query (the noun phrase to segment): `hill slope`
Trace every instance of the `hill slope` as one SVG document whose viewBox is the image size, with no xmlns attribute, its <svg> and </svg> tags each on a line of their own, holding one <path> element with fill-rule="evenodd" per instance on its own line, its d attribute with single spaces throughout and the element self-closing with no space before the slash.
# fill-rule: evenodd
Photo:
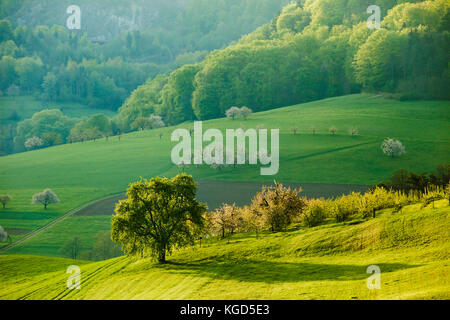
<svg viewBox="0 0 450 320">
<path fill-rule="evenodd" d="M 450 271 L 449 248 L 450 212 L 447 201 L 443 200 L 437 205 L 438 209 L 421 209 L 416 205 L 406 207 L 402 213 L 384 212 L 376 218 L 364 222 L 356 221 L 340 224 L 331 223 L 312 229 L 294 227 L 288 232 L 271 234 L 265 233 L 257 240 L 254 234 L 238 235 L 229 240 L 208 239 L 192 248 L 187 248 L 175 252 L 167 265 L 158 265 L 147 259 L 137 260 L 125 257 L 89 264 L 82 261 L 14 255 L 0 257 L 1 280 L 0 299 L 425 299 L 448 299 L 450 290 Z M 65 284 L 67 279 L 66 267 L 74 263 L 81 267 L 81 290 L 68 291 Z M 376 264 L 381 268 L 381 290 L 368 290 L 366 280 L 369 276 L 366 272 L 367 266 Z"/>
<path fill-rule="evenodd" d="M 219 170 L 206 167 L 190 167 L 185 170 L 197 180 L 242 181 L 271 182 L 275 179 L 282 182 L 371 185 L 387 178 L 396 170 L 401 168 L 417 172 L 432 171 L 438 164 L 447 162 L 450 157 L 450 142 L 448 135 L 450 115 L 447 101 L 433 101 L 401 102 L 383 99 L 382 97 L 363 94 L 340 97 L 253 114 L 248 120 L 217 119 L 203 122 L 204 128 L 254 128 L 261 126 L 280 129 L 280 172 L 275 176 L 260 176 L 259 166 L 247 166 L 229 167 Z M 130 182 L 141 177 L 174 176 L 179 170 L 170 160 L 171 149 L 175 144 L 170 141 L 170 136 L 175 126 L 156 130 L 137 132 L 122 136 L 119 142 L 118 137 L 88 142 L 64 145 L 0 158 L 0 194 L 9 193 L 14 199 L 5 209 L 0 211 L 0 223 L 3 227 L 20 231 L 14 240 L 71 210 L 93 200 L 124 192 Z M 400 139 L 405 144 L 407 155 L 392 159 L 382 154 L 380 147 L 382 140 L 388 136 Z M 46 210 L 31 204 L 31 195 L 50 187 L 62 201 Z M 109 229 L 109 217 L 77 217 L 76 225 L 90 226 L 84 230 Z M 56 246 L 41 239 L 31 247 L 19 250 L 23 253 L 42 253 L 55 255 L 60 242 Z M 360 133 L 359 137 L 351 137 L 346 131 L 352 127 L 357 127 Z M 67 236 L 80 229 L 67 226 L 63 228 Z M 335 137 L 329 134 L 327 129 L 335 125 L 339 130 Z M 317 127 L 317 134 L 313 135 L 309 129 L 313 125 Z M 295 136 L 290 129 L 295 126 L 300 129 Z M 181 126 L 191 127 L 189 123 Z"/>
</svg>

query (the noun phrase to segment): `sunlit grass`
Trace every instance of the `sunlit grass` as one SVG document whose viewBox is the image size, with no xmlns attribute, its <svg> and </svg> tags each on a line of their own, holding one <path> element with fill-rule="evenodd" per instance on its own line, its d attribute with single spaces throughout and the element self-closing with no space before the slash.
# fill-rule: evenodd
<svg viewBox="0 0 450 320">
<path fill-rule="evenodd" d="M 325 225 L 310 229 L 295 225 L 286 232 L 262 234 L 257 240 L 255 234 L 240 234 L 225 240 L 214 239 L 204 240 L 201 247 L 199 243 L 194 247 L 179 250 L 169 257 L 169 263 L 160 266 L 150 259 L 139 259 L 123 257 L 96 263 L 18 255 L 0 256 L 0 282 L 0 299 L 243 299 L 448 299 L 450 290 L 450 270 L 449 249 L 450 211 L 447 200 L 442 200 L 438 209 L 420 209 L 417 205 L 406 207 L 402 213 L 396 213 L 386 210 L 377 217 L 357 224 L 331 222 Z M 82 289 L 70 291 L 66 287 L 66 268 L 71 264 L 81 265 Z M 381 290 L 368 290 L 366 283 L 368 276 L 365 269 L 373 263 L 381 268 Z"/>
</svg>

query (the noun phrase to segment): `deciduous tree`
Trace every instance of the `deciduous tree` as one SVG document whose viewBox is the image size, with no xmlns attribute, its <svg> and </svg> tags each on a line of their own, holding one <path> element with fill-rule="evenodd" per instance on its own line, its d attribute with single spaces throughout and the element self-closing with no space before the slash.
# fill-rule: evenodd
<svg viewBox="0 0 450 320">
<path fill-rule="evenodd" d="M 196 184 L 191 176 L 181 174 L 171 179 L 163 178 L 142 179 L 131 184 L 127 191 L 127 199 L 121 201 L 116 205 L 115 212 L 112 218 L 112 239 L 116 242 L 121 244 L 124 251 L 131 255 L 145 256 L 151 254 L 161 263 L 166 262 L 166 254 L 171 252 L 173 248 L 193 244 L 197 235 L 201 234 L 204 223 L 203 215 L 207 207 L 196 200 Z"/>
</svg>

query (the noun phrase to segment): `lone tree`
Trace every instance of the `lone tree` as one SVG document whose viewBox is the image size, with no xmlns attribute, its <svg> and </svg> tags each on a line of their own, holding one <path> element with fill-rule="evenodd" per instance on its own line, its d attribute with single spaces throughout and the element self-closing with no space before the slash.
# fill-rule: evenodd
<svg viewBox="0 0 450 320">
<path fill-rule="evenodd" d="M 337 131 L 337 128 L 334 126 L 333 126 L 329 128 L 329 132 L 333 135 L 335 135 Z"/>
<path fill-rule="evenodd" d="M 0 244 L 1 242 L 5 242 L 7 241 L 9 237 L 7 233 L 3 228 L 4 227 L 0 226 Z"/>
<path fill-rule="evenodd" d="M 351 136 L 357 136 L 359 134 L 359 130 L 357 128 L 353 127 L 349 129 L 348 132 Z"/>
<path fill-rule="evenodd" d="M 37 193 L 33 195 L 32 199 L 32 203 L 35 204 L 43 204 L 45 210 L 49 204 L 54 204 L 60 202 L 60 201 L 54 192 L 49 189 L 45 189 L 43 192 Z"/>
<path fill-rule="evenodd" d="M 249 108 L 245 106 L 243 106 L 240 110 L 240 116 L 245 120 L 252 114 L 252 110 Z"/>
<path fill-rule="evenodd" d="M 296 135 L 299 129 L 297 128 L 299 127 L 292 127 L 291 129 L 294 135 Z"/>
<path fill-rule="evenodd" d="M 383 153 L 393 158 L 399 156 L 400 156 L 405 153 L 406 153 L 405 149 L 403 145 L 399 140 L 395 140 L 390 138 L 386 138 L 383 142 L 381 146 Z"/>
<path fill-rule="evenodd" d="M 225 113 L 227 118 L 231 118 L 233 121 L 236 117 L 240 117 L 241 115 L 241 109 L 238 109 L 240 108 L 233 106 L 235 107 L 232 107 L 225 111 L 227 112 Z"/>
<path fill-rule="evenodd" d="M 12 200 L 12 197 L 11 196 L 7 194 L 2 194 L 4 195 L 0 195 L 0 203 L 2 204 L 3 208 L 6 208 L 6 204 Z"/>
<path fill-rule="evenodd" d="M 148 180 L 142 179 L 131 184 L 127 191 L 128 198 L 119 202 L 116 206 L 115 213 L 112 218 L 112 240 L 122 245 L 122 249 L 130 255 L 146 256 L 149 254 L 154 257 L 161 263 L 166 262 L 166 254 L 171 252 L 174 247 L 182 247 L 193 243 L 203 230 L 204 222 L 203 215 L 206 211 L 207 207 L 196 200 L 196 184 L 191 176 L 181 174 L 171 179 L 158 177 Z"/>
</svg>

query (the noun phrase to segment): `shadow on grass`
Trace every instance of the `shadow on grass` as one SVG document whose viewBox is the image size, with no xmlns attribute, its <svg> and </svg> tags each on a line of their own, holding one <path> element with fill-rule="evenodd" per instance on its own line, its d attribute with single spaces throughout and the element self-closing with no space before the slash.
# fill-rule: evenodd
<svg viewBox="0 0 450 320">
<path fill-rule="evenodd" d="M 203 262 L 187 263 L 169 262 L 163 265 L 155 266 L 170 272 L 195 276 L 208 277 L 215 279 L 244 281 L 249 282 L 279 283 L 286 282 L 313 281 L 333 280 L 337 281 L 360 280 L 368 278 L 371 275 L 366 273 L 367 266 L 353 265 L 323 264 L 306 263 L 284 262 L 275 262 L 251 260 L 242 259 L 233 263 L 225 262 Z M 393 263 L 383 263 L 378 265 L 383 273 L 392 272 L 398 270 L 416 267 L 418 265 L 412 265 Z"/>
</svg>

